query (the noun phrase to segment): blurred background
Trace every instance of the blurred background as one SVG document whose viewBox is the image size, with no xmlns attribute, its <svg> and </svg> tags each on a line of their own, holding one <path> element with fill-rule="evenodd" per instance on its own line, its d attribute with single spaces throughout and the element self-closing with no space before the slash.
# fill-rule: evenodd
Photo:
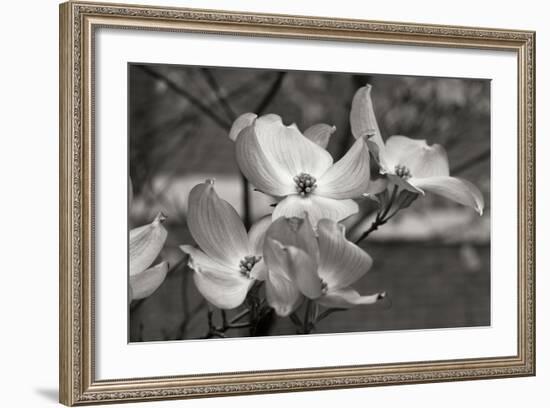
<svg viewBox="0 0 550 408">
<path fill-rule="evenodd" d="M 286 124 L 296 123 L 302 131 L 319 122 L 337 126 L 328 147 L 335 160 L 339 159 L 353 143 L 349 125 L 349 112 L 354 91 L 368 82 L 373 85 L 372 98 L 383 138 L 398 134 L 442 144 L 448 153 L 452 175 L 472 181 L 483 193 L 486 205 L 482 218 L 470 209 L 433 195 L 422 197 L 361 243 L 374 260 L 374 267 L 354 286 L 361 294 L 388 291 L 390 301 L 370 307 L 359 307 L 330 315 L 317 326 L 316 333 L 485 326 L 490 324 L 490 80 L 309 72 L 132 64 L 129 68 L 129 169 L 135 198 L 129 211 L 129 228 L 150 223 L 160 210 L 167 215 L 168 240 L 159 257 L 170 262 L 171 269 L 164 283 L 151 297 L 131 305 L 129 316 L 129 341 L 155 341 L 202 338 L 207 331 L 207 305 L 196 288 L 179 245 L 195 244 L 186 227 L 187 197 L 192 187 L 208 178 L 215 178 L 217 194 L 233 205 L 243 217 L 251 222 L 271 212 L 271 200 L 250 188 L 248 196 L 234 156 L 234 143 L 227 137 L 233 118 L 245 112 L 278 113 Z M 345 221 L 350 237 L 357 236 L 370 225 L 376 207 L 370 200 L 363 200 L 359 214 Z M 296 332 L 289 319 L 271 318 L 262 330 L 264 335 L 288 335 Z M 244 336 L 246 331 L 229 330 L 227 336 Z"/>
</svg>

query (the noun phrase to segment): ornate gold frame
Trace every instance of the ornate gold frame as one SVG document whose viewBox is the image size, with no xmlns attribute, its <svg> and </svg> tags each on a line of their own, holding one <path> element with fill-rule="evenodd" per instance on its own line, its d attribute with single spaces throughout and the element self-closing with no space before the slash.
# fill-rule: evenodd
<svg viewBox="0 0 550 408">
<path fill-rule="evenodd" d="M 526 31 L 321 18 L 123 5 L 69 2 L 60 5 L 60 401 L 67 405 L 196 397 L 307 390 L 535 375 L 535 32 Z M 388 44 L 406 44 L 513 51 L 517 53 L 518 69 L 518 218 L 518 355 L 489 358 L 341 367 L 185 376 L 103 380 L 99 381 L 94 378 L 94 268 L 93 89 L 93 61 L 94 29 L 105 26 L 138 29 L 347 41 L 364 41 Z"/>
</svg>

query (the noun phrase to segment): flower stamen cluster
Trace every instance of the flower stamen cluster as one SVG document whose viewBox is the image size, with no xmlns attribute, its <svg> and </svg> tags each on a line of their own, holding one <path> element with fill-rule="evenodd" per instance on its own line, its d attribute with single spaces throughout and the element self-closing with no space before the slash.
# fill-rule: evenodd
<svg viewBox="0 0 550 408">
<path fill-rule="evenodd" d="M 405 180 L 406 180 L 412 177 L 411 171 L 410 170 L 407 166 L 398 164 L 398 165 L 395 166 L 395 174 L 399 177 Z"/>
<path fill-rule="evenodd" d="M 328 292 L 328 284 L 323 280 L 321 280 L 321 294 L 324 295 Z"/>
<path fill-rule="evenodd" d="M 309 194 L 314 191 L 317 187 L 316 181 L 317 182 L 316 178 L 307 173 L 302 172 L 298 175 L 293 178 L 293 179 L 296 184 L 296 190 L 301 196 L 305 196 Z"/>
<path fill-rule="evenodd" d="M 252 255 L 250 256 L 246 256 L 240 261 L 239 266 L 239 272 L 243 275 L 249 278 L 252 270 L 255 264 L 259 262 L 261 260 L 261 256 L 256 256 Z"/>
</svg>

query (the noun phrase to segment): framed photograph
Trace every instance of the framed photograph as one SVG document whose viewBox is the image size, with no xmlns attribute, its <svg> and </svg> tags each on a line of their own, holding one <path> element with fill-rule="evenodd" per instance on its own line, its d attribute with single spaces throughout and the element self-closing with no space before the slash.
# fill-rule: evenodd
<svg viewBox="0 0 550 408">
<path fill-rule="evenodd" d="M 185 398 L 535 375 L 535 32 L 525 31 L 138 6 L 70 2 L 60 5 L 60 401 L 66 405 Z"/>
</svg>

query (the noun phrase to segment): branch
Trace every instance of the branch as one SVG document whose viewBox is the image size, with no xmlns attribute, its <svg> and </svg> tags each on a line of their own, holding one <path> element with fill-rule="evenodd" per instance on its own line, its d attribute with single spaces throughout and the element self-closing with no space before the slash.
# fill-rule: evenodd
<svg viewBox="0 0 550 408">
<path fill-rule="evenodd" d="M 279 72 L 277 77 L 264 97 L 257 107 L 253 112 L 260 116 L 270 104 L 281 86 L 287 72 Z"/>
<path fill-rule="evenodd" d="M 490 158 L 490 148 L 485 149 L 487 150 L 482 151 L 475 155 L 467 159 L 455 166 L 451 170 L 451 174 L 461 173 L 468 168 L 485 160 Z"/>
<path fill-rule="evenodd" d="M 206 68 L 201 68 L 200 72 L 201 72 L 212 89 L 216 95 L 220 104 L 224 110 L 229 120 L 232 122 L 237 118 L 237 115 L 232 108 L 225 95 L 225 94 L 210 69 Z"/>
<path fill-rule="evenodd" d="M 382 209 L 378 212 L 374 221 L 368 229 L 360 235 L 360 237 L 354 242 L 357 244 L 367 237 L 369 234 L 378 229 L 378 227 L 384 224 L 395 215 L 399 210 L 399 208 L 388 217 L 387 216 L 396 198 L 398 187 L 394 186 L 391 196 L 387 204 L 386 208 L 382 210 Z"/>
<path fill-rule="evenodd" d="M 192 103 L 201 111 L 213 120 L 218 125 L 225 130 L 229 130 L 232 124 L 227 122 L 221 118 L 211 110 L 208 106 L 203 104 L 199 99 L 180 86 L 172 80 L 164 75 L 151 68 L 147 66 L 141 65 L 136 66 L 146 73 L 154 78 L 163 82 L 173 91 L 181 96 L 185 98 Z"/>
</svg>

